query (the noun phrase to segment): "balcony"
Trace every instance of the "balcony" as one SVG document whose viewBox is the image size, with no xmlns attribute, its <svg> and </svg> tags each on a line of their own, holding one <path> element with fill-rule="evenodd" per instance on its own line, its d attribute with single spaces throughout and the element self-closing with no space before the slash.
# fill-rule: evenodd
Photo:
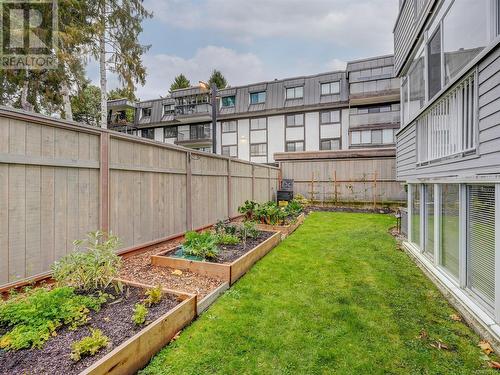
<svg viewBox="0 0 500 375">
<path fill-rule="evenodd" d="M 189 119 L 189 121 L 198 120 L 211 120 L 211 105 L 207 103 L 202 103 L 200 104 L 190 104 L 176 105 L 175 110 L 175 118 L 181 121 L 184 119 Z"/>
<path fill-rule="evenodd" d="M 179 129 L 178 132 L 176 144 L 187 146 L 203 146 L 210 145 L 212 142 L 211 126 L 208 124 L 201 125 L 194 125 L 187 129 Z"/>
<path fill-rule="evenodd" d="M 425 19 L 424 15 L 428 13 L 428 12 L 436 0 L 406 0 L 400 7 L 400 9 L 396 23 L 393 31 L 394 35 L 394 53 L 395 51 L 394 61 L 395 73 L 398 74 L 403 66 L 410 51 L 417 37 L 417 35 Z"/>
<path fill-rule="evenodd" d="M 351 114 L 349 122 L 351 128 L 359 127 L 367 125 L 386 124 L 399 124 L 400 120 L 400 111 L 390 111 L 388 112 L 375 113 L 355 114 Z"/>
</svg>

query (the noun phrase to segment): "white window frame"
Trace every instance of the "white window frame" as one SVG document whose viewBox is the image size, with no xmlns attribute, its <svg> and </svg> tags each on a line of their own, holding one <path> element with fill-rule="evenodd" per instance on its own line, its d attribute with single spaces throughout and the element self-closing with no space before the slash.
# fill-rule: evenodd
<svg viewBox="0 0 500 375">
<path fill-rule="evenodd" d="M 341 87 L 340 80 L 335 80 L 333 81 L 320 83 L 320 92 L 321 96 L 331 95 L 335 95 L 340 94 Z M 328 92 L 324 93 L 323 91 L 323 87 L 325 87 L 328 86 Z M 338 91 L 332 90 L 334 84 L 336 87 L 338 84 Z"/>
</svg>

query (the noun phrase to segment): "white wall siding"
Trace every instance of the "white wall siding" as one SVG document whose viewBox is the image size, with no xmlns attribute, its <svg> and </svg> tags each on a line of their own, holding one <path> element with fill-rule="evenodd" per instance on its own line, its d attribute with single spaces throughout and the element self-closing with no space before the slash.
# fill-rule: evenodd
<svg viewBox="0 0 500 375">
<path fill-rule="evenodd" d="M 279 152 L 283 152 L 285 149 L 284 133 L 285 123 L 285 116 L 270 116 L 267 121 L 268 127 L 268 158 L 269 162 L 274 162 L 274 153 Z"/>
<path fill-rule="evenodd" d="M 312 150 L 319 150 L 319 112 L 309 112 L 305 114 L 305 132 L 306 136 L 305 143 L 305 150 L 309 151 Z"/>
<path fill-rule="evenodd" d="M 155 141 L 164 142 L 164 131 L 163 127 L 159 128 L 155 128 L 154 131 L 154 139 Z"/>
<path fill-rule="evenodd" d="M 344 149 L 348 149 L 350 145 L 349 138 L 349 133 L 350 121 L 349 110 L 348 108 L 341 110 L 341 122 L 342 126 L 341 133 L 341 148 Z"/>
<path fill-rule="evenodd" d="M 252 130 L 251 133 L 250 138 L 251 144 L 260 143 L 266 143 L 267 141 L 267 131 L 265 130 Z"/>
<path fill-rule="evenodd" d="M 304 140 L 304 127 L 287 127 L 286 130 L 286 141 L 300 141 Z"/>
<path fill-rule="evenodd" d="M 221 122 L 217 122 L 216 125 L 216 139 L 219 140 L 221 139 L 221 134 L 222 134 L 222 142 L 217 141 L 216 144 L 216 152 L 217 154 L 221 154 L 222 152 L 222 144 L 227 144 L 229 143 L 224 143 L 224 138 L 223 140 L 224 135 L 228 135 L 227 134 L 223 134 L 220 132 L 222 131 L 221 126 Z M 235 142 L 231 144 L 236 144 L 236 142 Z M 230 134 L 234 134 L 236 133 L 232 133 Z"/>
<path fill-rule="evenodd" d="M 249 135 L 249 119 L 239 119 L 238 122 L 238 158 L 245 160 L 250 160 Z"/>
</svg>

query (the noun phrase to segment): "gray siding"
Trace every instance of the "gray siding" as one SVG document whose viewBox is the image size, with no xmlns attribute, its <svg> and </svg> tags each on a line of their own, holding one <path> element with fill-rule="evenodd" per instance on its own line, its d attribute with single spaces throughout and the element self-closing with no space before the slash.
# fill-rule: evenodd
<svg viewBox="0 0 500 375">
<path fill-rule="evenodd" d="M 415 122 L 407 126 L 397 137 L 397 176 L 399 180 L 409 180 L 419 178 L 451 177 L 464 178 L 483 174 L 500 173 L 500 48 L 498 44 L 495 49 L 477 65 L 478 75 L 478 153 L 475 155 L 446 160 L 425 166 L 416 167 L 416 137 Z"/>
</svg>

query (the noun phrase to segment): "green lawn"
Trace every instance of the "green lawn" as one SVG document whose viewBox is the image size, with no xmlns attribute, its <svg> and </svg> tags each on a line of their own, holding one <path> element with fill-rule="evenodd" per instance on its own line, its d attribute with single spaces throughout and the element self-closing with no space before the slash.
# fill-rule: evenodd
<svg viewBox="0 0 500 375">
<path fill-rule="evenodd" d="M 386 231 L 395 224 L 393 217 L 383 215 L 336 213 L 312 213 L 297 231 L 283 242 L 261 261 L 195 322 L 181 333 L 179 338 L 156 356 L 142 374 L 235 374 L 239 373 L 288 374 L 331 374 L 463 374 L 491 372 L 478 347 L 479 337 L 467 326 L 449 318 L 455 312 L 432 284 L 403 252 L 398 250 L 395 241 Z M 450 349 L 440 350 L 430 346 L 439 339 Z"/>
</svg>

